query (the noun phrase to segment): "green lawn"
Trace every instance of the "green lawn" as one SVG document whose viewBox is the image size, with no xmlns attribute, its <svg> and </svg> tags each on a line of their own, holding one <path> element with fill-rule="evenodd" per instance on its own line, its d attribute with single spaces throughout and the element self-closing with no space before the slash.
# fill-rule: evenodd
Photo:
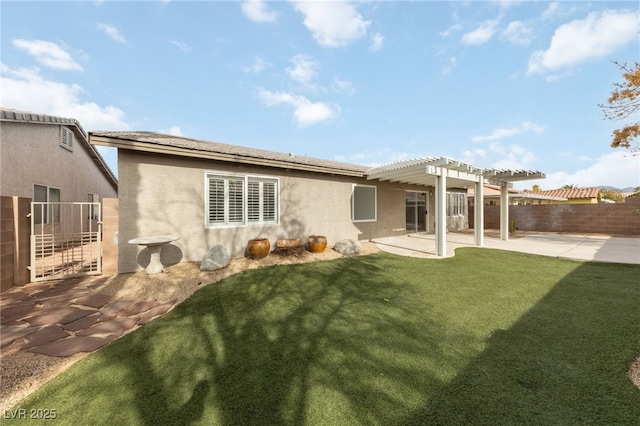
<svg viewBox="0 0 640 426">
<path fill-rule="evenodd" d="M 58 424 L 133 424 L 282 425 L 535 424 L 637 424 L 640 417 L 640 392 L 625 375 L 633 359 L 640 354 L 640 266 L 581 262 L 477 248 L 457 249 L 455 257 L 442 260 L 415 259 L 381 253 L 320 263 L 270 267 L 247 271 L 202 289 L 170 313 L 87 357 L 17 406 L 28 409 L 56 409 Z"/>
</svg>

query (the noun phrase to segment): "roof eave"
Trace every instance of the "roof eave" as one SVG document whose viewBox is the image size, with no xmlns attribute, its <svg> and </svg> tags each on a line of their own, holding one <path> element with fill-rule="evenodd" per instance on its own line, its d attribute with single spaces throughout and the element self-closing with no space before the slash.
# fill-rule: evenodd
<svg viewBox="0 0 640 426">
<path fill-rule="evenodd" d="M 338 175 L 354 177 L 363 177 L 365 172 L 354 170 L 347 170 L 300 163 L 282 161 L 263 158 L 251 157 L 210 151 L 198 150 L 175 146 L 155 144 L 151 142 L 117 138 L 95 135 L 90 133 L 89 138 L 91 144 L 95 145 L 111 147 L 127 150 L 185 157 L 220 161 L 270 167 Z"/>
</svg>

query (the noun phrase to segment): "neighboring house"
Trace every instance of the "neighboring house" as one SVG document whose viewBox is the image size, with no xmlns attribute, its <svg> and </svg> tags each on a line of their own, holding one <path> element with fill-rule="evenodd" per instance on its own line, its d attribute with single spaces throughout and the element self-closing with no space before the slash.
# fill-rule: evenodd
<svg viewBox="0 0 640 426">
<path fill-rule="evenodd" d="M 446 230 L 468 228 L 466 187 L 475 185 L 482 192 L 483 179 L 498 184 L 514 180 L 543 178 L 540 172 L 507 172 L 479 169 L 467 164 L 444 158 L 419 159 L 373 168 L 288 154 L 147 132 L 90 132 L 91 144 L 118 147 L 119 183 L 118 273 L 130 272 L 142 269 L 137 260 L 143 248 L 128 243 L 132 238 L 176 233 L 181 238 L 173 244 L 179 261 L 200 261 L 207 250 L 215 245 L 222 244 L 233 258 L 244 256 L 248 240 L 262 237 L 268 238 L 272 244 L 278 239 L 325 235 L 331 246 L 341 239 L 368 240 L 419 231 L 436 233 L 437 254 L 446 255 Z M 482 228 L 476 231 L 476 243 L 482 246 Z"/>
<path fill-rule="evenodd" d="M 113 198 L 117 197 L 118 181 L 94 146 L 89 144 L 87 134 L 77 120 L 2 108 L 0 112 L 0 139 L 1 143 L 0 172 L 0 195 L 30 198 L 34 201 L 77 202 L 98 201 L 106 197 Z"/>
<path fill-rule="evenodd" d="M 551 204 L 554 202 L 568 201 L 566 198 L 540 194 L 512 188 L 508 188 L 509 205 Z M 484 184 L 484 205 L 500 205 L 501 188 L 497 185 Z M 469 206 L 474 207 L 474 188 L 468 188 Z"/>
<path fill-rule="evenodd" d="M 538 196 L 557 197 L 567 199 L 563 201 L 559 200 L 553 200 L 550 204 L 598 204 L 601 200 L 601 189 L 596 187 L 575 188 L 565 189 L 544 190 L 534 187 L 533 191 L 526 191 L 530 194 Z"/>
<path fill-rule="evenodd" d="M 0 289 L 4 291 L 14 285 L 23 285 L 30 281 L 72 273 L 83 274 L 88 270 L 98 273 L 100 264 L 98 206 L 88 202 L 101 202 L 105 198 L 117 198 L 118 181 L 94 146 L 89 144 L 87 133 L 75 119 L 0 108 L 0 194 L 2 202 L 2 231 Z M 36 202 L 35 208 L 31 209 L 31 202 Z M 91 253 L 84 250 L 91 247 Z"/>
</svg>

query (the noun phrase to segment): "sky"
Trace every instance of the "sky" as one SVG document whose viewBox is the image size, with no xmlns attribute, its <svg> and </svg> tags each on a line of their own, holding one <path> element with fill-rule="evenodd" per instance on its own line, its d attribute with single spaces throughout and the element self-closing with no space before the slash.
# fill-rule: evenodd
<svg viewBox="0 0 640 426">
<path fill-rule="evenodd" d="M 93 1 L 0 1 L 0 106 L 77 119 L 86 131 L 113 130 L 152 131 L 204 140 L 372 166 L 425 157 L 446 157 L 484 168 L 542 171 L 547 179 L 515 183 L 515 188 L 526 189 L 537 183 L 544 189 L 556 189 L 564 185 L 630 187 L 640 186 L 640 157 L 610 146 L 612 131 L 625 123 L 606 121 L 600 107 L 623 76 L 613 61 L 631 64 L 640 60 L 640 2 L 437 1 Z M 108 164 L 117 173 L 116 149 L 98 147 Z"/>
</svg>

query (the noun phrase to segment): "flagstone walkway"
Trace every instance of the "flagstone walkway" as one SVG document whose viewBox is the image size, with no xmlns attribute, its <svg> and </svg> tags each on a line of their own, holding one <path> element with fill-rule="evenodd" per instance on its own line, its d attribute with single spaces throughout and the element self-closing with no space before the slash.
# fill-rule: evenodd
<svg viewBox="0 0 640 426">
<path fill-rule="evenodd" d="M 55 357 L 66 357 L 82 352 L 86 353 L 93 352 L 134 329 L 165 313 L 175 305 L 175 301 L 164 303 L 152 301 L 139 301 L 117 298 L 101 293 L 92 288 L 90 279 L 79 278 L 28 284 L 0 295 L 0 350 L 4 356 L 22 350 Z"/>
</svg>

